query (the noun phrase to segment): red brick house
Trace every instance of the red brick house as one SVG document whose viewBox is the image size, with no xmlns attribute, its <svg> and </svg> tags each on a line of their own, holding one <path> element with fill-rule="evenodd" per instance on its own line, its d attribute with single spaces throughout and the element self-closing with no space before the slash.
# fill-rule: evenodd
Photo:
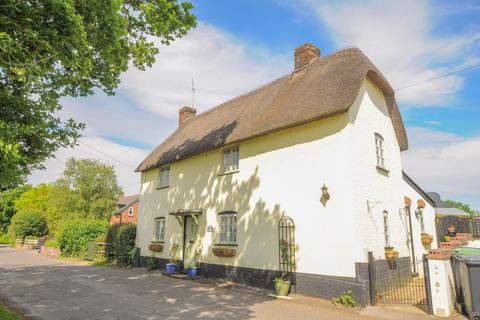
<svg viewBox="0 0 480 320">
<path fill-rule="evenodd" d="M 139 202 L 139 195 L 138 194 L 134 195 L 121 197 L 117 200 L 118 209 L 112 216 L 110 220 L 110 225 L 121 223 L 137 223 L 138 216 Z"/>
</svg>

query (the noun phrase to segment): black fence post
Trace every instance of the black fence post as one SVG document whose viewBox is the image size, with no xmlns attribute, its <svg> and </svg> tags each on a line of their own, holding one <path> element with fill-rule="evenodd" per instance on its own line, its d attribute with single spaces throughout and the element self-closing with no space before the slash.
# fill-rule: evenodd
<svg viewBox="0 0 480 320">
<path fill-rule="evenodd" d="M 377 304 L 376 298 L 375 281 L 375 274 L 374 263 L 373 252 L 369 251 L 368 254 L 368 264 L 369 282 L 370 302 L 372 306 Z"/>
<path fill-rule="evenodd" d="M 431 294 L 430 277 L 428 258 L 427 254 L 423 254 L 423 262 L 424 276 L 425 286 L 426 302 L 428 314 L 433 314 L 432 298 Z"/>
</svg>

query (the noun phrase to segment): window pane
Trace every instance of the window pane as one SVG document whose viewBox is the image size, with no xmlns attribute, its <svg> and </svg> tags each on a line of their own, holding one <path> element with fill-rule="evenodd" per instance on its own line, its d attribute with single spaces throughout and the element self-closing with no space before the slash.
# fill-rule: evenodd
<svg viewBox="0 0 480 320">
<path fill-rule="evenodd" d="M 236 236 L 237 228 L 236 224 L 237 218 L 236 220 L 236 215 L 232 214 L 228 214 L 230 215 L 222 215 L 220 218 L 220 242 L 223 243 L 236 243 L 237 238 Z"/>
</svg>

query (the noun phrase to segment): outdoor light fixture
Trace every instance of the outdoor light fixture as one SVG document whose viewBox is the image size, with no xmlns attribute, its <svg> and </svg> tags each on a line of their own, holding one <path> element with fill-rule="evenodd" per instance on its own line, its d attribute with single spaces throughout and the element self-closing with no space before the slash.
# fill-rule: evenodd
<svg viewBox="0 0 480 320">
<path fill-rule="evenodd" d="M 207 232 L 212 233 L 214 229 L 212 225 L 208 225 L 207 228 Z"/>
<path fill-rule="evenodd" d="M 330 195 L 328 191 L 328 188 L 324 183 L 321 189 L 322 194 L 320 200 L 320 201 L 323 205 L 325 207 L 327 202 L 330 198 Z"/>
</svg>

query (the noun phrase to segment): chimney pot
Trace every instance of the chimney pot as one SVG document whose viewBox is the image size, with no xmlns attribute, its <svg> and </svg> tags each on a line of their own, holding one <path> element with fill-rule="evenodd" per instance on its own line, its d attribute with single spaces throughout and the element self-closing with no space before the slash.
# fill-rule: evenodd
<svg viewBox="0 0 480 320">
<path fill-rule="evenodd" d="M 184 125 L 187 121 L 195 116 L 197 111 L 195 108 L 184 106 L 179 111 L 179 125 L 180 127 Z"/>
<path fill-rule="evenodd" d="M 294 70 L 295 72 L 307 65 L 320 56 L 320 49 L 309 43 L 306 43 L 301 46 L 295 49 L 294 55 L 295 59 L 295 66 Z"/>
</svg>

